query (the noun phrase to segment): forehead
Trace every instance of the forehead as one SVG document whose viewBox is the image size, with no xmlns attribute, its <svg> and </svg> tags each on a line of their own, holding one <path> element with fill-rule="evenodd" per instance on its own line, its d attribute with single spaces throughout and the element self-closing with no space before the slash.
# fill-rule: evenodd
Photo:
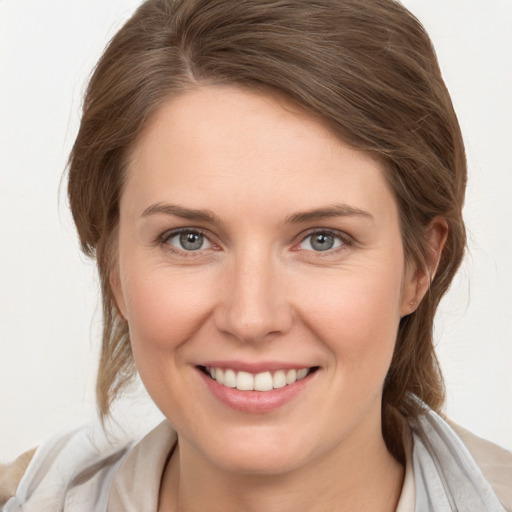
<svg viewBox="0 0 512 512">
<path fill-rule="evenodd" d="M 145 128 L 135 145 L 129 161 L 122 203 L 138 203 L 140 209 L 145 203 L 158 201 L 187 202 L 187 207 L 204 208 L 205 202 L 216 203 L 225 208 L 231 203 L 248 211 L 259 205 L 272 205 L 273 211 L 316 208 L 322 204 L 341 203 L 374 210 L 377 215 L 396 207 L 393 197 L 385 179 L 382 165 L 366 153 L 353 149 L 342 141 L 319 120 L 291 101 L 275 95 L 251 92 L 233 87 L 210 86 L 184 92 L 170 99 L 160 107 Z"/>
</svg>

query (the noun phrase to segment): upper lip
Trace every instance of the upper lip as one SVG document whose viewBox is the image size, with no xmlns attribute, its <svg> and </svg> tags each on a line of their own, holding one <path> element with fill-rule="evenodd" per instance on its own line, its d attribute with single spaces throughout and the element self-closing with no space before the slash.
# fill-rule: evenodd
<svg viewBox="0 0 512 512">
<path fill-rule="evenodd" d="M 236 360 L 224 361 L 216 361 L 212 360 L 203 362 L 197 366 L 231 369 L 237 371 L 243 371 L 254 374 L 261 373 L 267 371 L 287 370 L 294 369 L 311 368 L 315 365 L 300 363 L 272 361 L 252 362 Z"/>
</svg>

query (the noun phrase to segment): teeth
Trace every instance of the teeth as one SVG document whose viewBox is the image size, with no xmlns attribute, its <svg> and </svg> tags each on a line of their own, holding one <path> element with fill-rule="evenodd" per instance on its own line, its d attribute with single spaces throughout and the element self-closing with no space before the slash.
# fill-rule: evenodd
<svg viewBox="0 0 512 512">
<path fill-rule="evenodd" d="M 254 378 L 254 390 L 259 391 L 268 391 L 273 389 L 273 379 L 271 373 L 267 371 L 267 372 L 257 374 Z"/>
<path fill-rule="evenodd" d="M 224 385 L 228 387 L 233 388 L 237 387 L 237 378 L 236 374 L 233 370 L 229 369 L 227 369 L 224 374 Z"/>
<path fill-rule="evenodd" d="M 308 373 L 308 369 L 304 368 L 303 369 L 299 369 L 297 372 L 297 380 L 300 380 L 304 378 Z"/>
<path fill-rule="evenodd" d="M 287 382 L 286 381 L 286 376 L 284 371 L 283 370 L 279 370 L 274 374 L 273 379 L 273 388 L 277 389 L 286 386 Z"/>
<path fill-rule="evenodd" d="M 269 371 L 259 373 L 254 375 L 244 371 L 237 372 L 232 369 L 224 369 L 212 367 L 207 367 L 206 370 L 209 375 L 220 384 L 232 388 L 236 388 L 243 391 L 268 391 L 281 388 L 287 385 L 290 385 L 306 377 L 309 373 L 311 369 L 307 368 L 284 370 L 276 370 L 273 374 Z"/>
<path fill-rule="evenodd" d="M 289 369 L 286 375 L 286 382 L 288 385 L 294 383 L 297 379 L 297 371 L 293 369 L 290 370 Z"/>
<path fill-rule="evenodd" d="M 237 376 L 236 382 L 236 386 L 238 390 L 253 390 L 254 388 L 254 378 L 252 374 L 246 372 L 240 371 Z"/>
</svg>

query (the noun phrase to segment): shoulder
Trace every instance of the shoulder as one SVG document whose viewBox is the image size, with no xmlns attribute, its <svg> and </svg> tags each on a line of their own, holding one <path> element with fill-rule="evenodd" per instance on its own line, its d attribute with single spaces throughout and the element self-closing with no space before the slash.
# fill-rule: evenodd
<svg viewBox="0 0 512 512">
<path fill-rule="evenodd" d="M 132 443 L 109 437 L 99 425 L 89 425 L 55 437 L 42 445 L 36 450 L 23 455 L 12 464 L 0 468 L 3 473 L 0 480 L 7 476 L 5 488 L 1 489 L 0 504 L 6 504 L 5 510 L 54 510 L 57 503 L 65 505 L 67 509 L 78 511 L 87 510 L 101 510 L 100 504 L 106 500 L 110 484 L 117 469 Z"/>
<path fill-rule="evenodd" d="M 420 509 L 427 508 L 429 503 L 433 504 L 432 510 L 445 509 L 512 512 L 512 454 L 494 444 L 479 438 L 451 422 L 423 404 L 424 408 L 421 414 L 406 418 L 413 436 L 413 459 L 416 497 L 420 504 Z"/>
<path fill-rule="evenodd" d="M 457 434 L 470 453 L 502 503 L 505 507 L 507 511 L 512 511 L 512 452 L 509 451 L 491 442 L 477 436 L 451 421 L 447 421 Z"/>
<path fill-rule="evenodd" d="M 13 497 L 19 484 L 27 468 L 35 453 L 36 449 L 35 448 L 28 451 L 19 456 L 15 461 L 9 464 L 0 464 L 0 505 L 4 505 L 9 498 Z"/>
</svg>

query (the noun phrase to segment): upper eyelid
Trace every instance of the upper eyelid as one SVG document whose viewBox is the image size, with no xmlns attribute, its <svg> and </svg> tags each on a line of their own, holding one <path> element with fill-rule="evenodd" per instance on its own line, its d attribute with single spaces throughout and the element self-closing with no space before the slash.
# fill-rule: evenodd
<svg viewBox="0 0 512 512">
<path fill-rule="evenodd" d="M 328 234 L 333 235 L 337 237 L 343 241 L 349 243 L 354 243 L 355 241 L 353 237 L 344 231 L 339 230 L 330 228 L 311 228 L 301 233 L 296 237 L 300 243 L 310 236 L 316 234 Z"/>
<path fill-rule="evenodd" d="M 158 239 L 164 241 L 182 233 L 197 233 L 202 235 L 208 239 L 211 243 L 211 237 L 204 229 L 193 227 L 182 227 L 178 228 L 169 229 L 161 233 L 158 237 Z"/>
<path fill-rule="evenodd" d="M 178 235 L 185 233 L 196 233 L 201 235 L 205 237 L 211 245 L 211 246 L 216 248 L 220 247 L 220 244 L 213 240 L 211 235 L 205 230 L 200 228 L 194 227 L 180 227 L 167 230 L 163 232 L 157 237 L 156 242 L 161 246 L 165 245 L 169 245 L 168 241 Z M 193 251 L 187 251 L 183 250 L 183 252 L 196 252 L 198 253 L 204 250 L 212 249 L 210 248 Z M 173 248 L 177 251 L 181 250 L 178 248 Z"/>
<path fill-rule="evenodd" d="M 221 246 L 212 239 L 203 229 L 194 227 L 180 227 L 169 229 L 164 231 L 156 238 L 155 243 L 158 247 L 169 255 L 181 259 L 185 258 L 188 260 L 192 261 L 196 259 L 200 261 L 203 258 L 213 250 L 218 250 Z M 188 250 L 174 246 L 175 245 L 168 242 L 172 239 L 182 233 L 196 233 L 202 235 L 209 242 L 210 247 L 194 250 Z"/>
</svg>

